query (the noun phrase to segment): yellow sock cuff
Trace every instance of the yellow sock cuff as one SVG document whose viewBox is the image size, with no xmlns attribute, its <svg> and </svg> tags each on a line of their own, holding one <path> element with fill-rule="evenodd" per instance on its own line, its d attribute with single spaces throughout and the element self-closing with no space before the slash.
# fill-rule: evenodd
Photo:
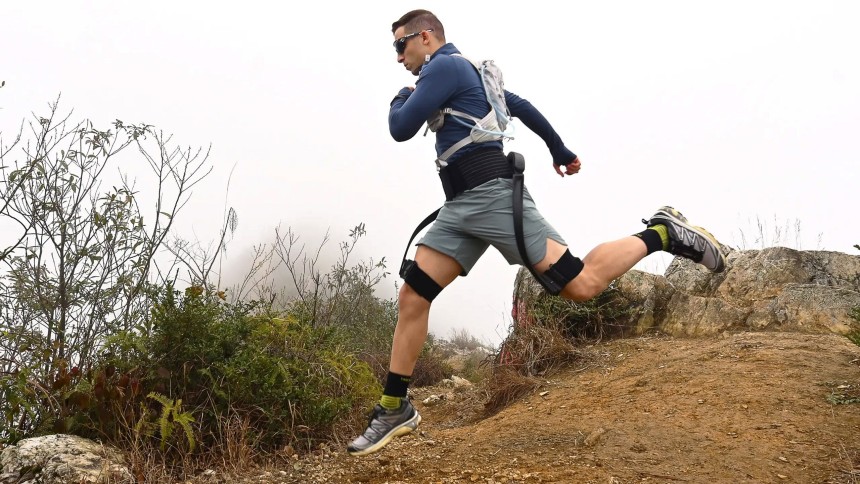
<svg viewBox="0 0 860 484">
<path fill-rule="evenodd" d="M 662 244 L 662 250 L 668 250 L 669 246 L 669 242 L 668 229 L 663 225 L 655 225 L 648 228 L 655 231 L 659 234 Z"/>
<path fill-rule="evenodd" d="M 395 397 L 386 395 L 382 395 L 380 401 L 380 405 L 384 408 L 390 410 L 394 410 L 399 408 L 401 404 L 401 397 Z"/>
</svg>

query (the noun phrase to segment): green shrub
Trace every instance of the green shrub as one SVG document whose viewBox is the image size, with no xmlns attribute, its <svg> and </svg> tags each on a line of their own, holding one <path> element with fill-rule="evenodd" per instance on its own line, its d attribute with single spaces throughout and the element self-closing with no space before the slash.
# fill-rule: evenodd
<svg viewBox="0 0 860 484">
<path fill-rule="evenodd" d="M 414 387 L 431 386 L 436 384 L 444 379 L 452 377 L 452 368 L 446 361 L 446 356 L 432 335 L 428 335 L 428 337 L 416 363 L 411 384 Z"/>
<path fill-rule="evenodd" d="M 479 348 L 490 349 L 487 345 L 483 343 L 473 335 L 469 333 L 466 329 L 452 329 L 448 342 L 455 348 L 468 351 L 473 351 Z"/>
<path fill-rule="evenodd" d="M 492 370 L 492 353 L 473 352 L 468 354 L 462 362 L 462 367 L 457 371 L 456 375 L 475 383 L 485 382 L 491 376 Z"/>
<path fill-rule="evenodd" d="M 860 346 L 860 329 L 851 332 L 847 335 L 850 340 L 859 346 Z M 860 323 L 860 306 L 851 309 L 850 315 L 854 320 Z M 855 244 L 854 247 L 860 250 L 860 245 Z"/>
<path fill-rule="evenodd" d="M 850 340 L 859 346 L 860 346 L 860 328 L 851 332 L 847 335 Z M 856 307 L 852 309 L 850 314 L 853 319 L 859 323 L 860 323 L 860 307 Z"/>
<path fill-rule="evenodd" d="M 567 337 L 573 340 L 599 340 L 605 336 L 616 336 L 623 333 L 627 319 L 633 309 L 618 289 L 617 282 L 613 281 L 605 290 L 590 300 L 583 302 L 574 302 L 558 297 L 553 297 L 543 294 L 532 301 L 529 313 L 538 324 L 553 324 L 558 321 L 561 329 Z"/>
<path fill-rule="evenodd" d="M 380 393 L 381 389 L 369 367 L 356 359 L 354 355 L 343 347 L 335 332 L 325 328 L 315 328 L 287 315 L 286 318 L 259 316 L 247 318 L 251 329 L 244 343 L 230 359 L 214 364 L 211 370 L 213 382 L 220 380 L 219 400 L 241 414 L 249 416 L 266 447 L 279 448 L 288 443 L 294 444 L 301 440 L 311 443 L 315 440 L 329 440 L 337 431 L 339 420 L 363 411 Z"/>
<path fill-rule="evenodd" d="M 151 321 L 134 332 L 120 334 L 109 341 L 107 358 L 78 385 L 72 399 L 77 433 L 123 442 L 150 438 L 163 447 L 166 439 L 171 448 L 184 452 L 191 451 L 195 442 L 202 453 L 226 446 L 222 425 L 229 420 L 250 422 L 247 437 L 257 451 L 271 451 L 289 444 L 296 448 L 309 448 L 316 442 L 344 435 L 382 390 L 370 369 L 347 350 L 334 330 L 310 326 L 288 313 L 280 315 L 260 314 L 253 304 L 227 303 L 211 292 L 193 287 L 180 294 L 168 288 L 153 309 Z M 164 412 L 180 400 L 183 410 L 172 413 L 170 418 L 181 430 L 174 434 L 164 430 Z M 196 440 L 186 436 L 189 416 L 195 420 Z M 145 396 L 161 394 L 162 399 Z"/>
<path fill-rule="evenodd" d="M 567 365 L 578 356 L 576 343 L 582 341 L 596 341 L 606 336 L 613 336 L 623 333 L 632 310 L 631 304 L 621 293 L 615 280 L 597 296 L 585 302 L 575 302 L 548 295 L 540 289 L 530 276 L 521 272 L 517 279 L 517 298 L 515 302 L 516 318 L 509 335 L 500 346 L 486 389 L 489 397 L 486 406 L 488 411 L 495 411 L 536 388 L 538 384 L 538 376 L 542 378 Z"/>
<path fill-rule="evenodd" d="M 22 367 L 8 374 L 0 374 L 0 420 L 0 449 L 5 444 L 13 444 L 25 437 L 33 430 L 29 426 L 34 422 L 38 422 L 43 412 L 34 388 L 29 383 L 31 376 L 30 367 Z"/>
<path fill-rule="evenodd" d="M 474 383 L 479 383 L 484 381 L 489 377 L 494 349 L 491 345 L 484 343 L 464 329 L 452 329 L 448 338 L 437 341 L 432 339 L 428 341 L 443 358 L 444 363 L 451 368 L 452 374 L 466 379 Z"/>
<path fill-rule="evenodd" d="M 500 347 L 496 360 L 497 365 L 516 366 L 524 376 L 529 376 L 544 372 L 556 365 L 555 357 L 549 359 L 548 354 L 557 354 L 561 360 L 567 359 L 565 347 L 578 341 L 597 341 L 606 336 L 615 336 L 623 333 L 633 308 L 630 302 L 622 294 L 615 281 L 594 298 L 584 302 L 576 302 L 545 294 L 531 279 L 531 275 L 525 276 L 521 274 L 518 278 L 515 308 L 516 316 L 509 335 Z"/>
<path fill-rule="evenodd" d="M 148 125 L 128 125 L 119 120 L 102 130 L 89 120 L 73 121 L 72 116 L 60 113 L 57 101 L 43 115 L 35 115 L 9 145 L 0 149 L 0 223 L 4 228 L 0 259 L 0 443 L 65 427 L 74 421 L 67 400 L 85 372 L 89 373 L 108 337 L 120 330 L 128 330 L 146 316 L 151 300 L 151 283 L 159 274 L 155 267 L 156 256 L 164 251 L 172 228 L 190 191 L 211 170 L 205 151 L 176 146 L 170 136 Z M 150 189 L 143 204 L 131 180 L 146 180 Z M 119 178 L 107 184 L 104 174 L 119 170 Z"/>
</svg>

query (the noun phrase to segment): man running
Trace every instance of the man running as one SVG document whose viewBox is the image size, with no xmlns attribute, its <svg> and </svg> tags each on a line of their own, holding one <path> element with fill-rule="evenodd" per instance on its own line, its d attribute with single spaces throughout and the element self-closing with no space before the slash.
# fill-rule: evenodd
<svg viewBox="0 0 860 484">
<path fill-rule="evenodd" d="M 644 231 L 596 246 L 582 260 L 572 255 L 562 237 L 540 214 L 527 190 L 523 195 L 523 232 L 528 262 L 521 259 L 514 233 L 512 165 L 504 154 L 502 138 L 479 142 L 467 140 L 478 122 L 491 112 L 480 73 L 446 38 L 442 23 L 428 10 L 412 10 L 392 24 L 397 61 L 418 78 L 414 87 L 403 87 L 390 103 L 389 128 L 394 140 L 405 141 L 415 136 L 426 121 L 435 132 L 437 161 L 447 200 L 433 224 L 418 244 L 414 262 L 406 272 L 399 296 L 398 321 L 395 330 L 389 370 L 381 400 L 375 407 L 365 432 L 347 446 L 351 455 L 366 455 L 380 450 L 393 438 L 416 429 L 422 418 L 406 397 L 413 370 L 427 335 L 430 305 L 435 297 L 458 276 L 467 274 L 490 245 L 498 249 L 510 264 L 533 264 L 534 271 L 560 288 L 560 297 L 579 302 L 595 297 L 647 255 L 662 250 L 694 260 L 714 272 L 722 272 L 725 262 L 717 242 L 706 230 L 690 225 L 681 213 L 670 207 L 662 207 L 648 221 Z M 543 115 L 526 100 L 504 90 L 504 99 L 511 114 L 545 141 L 553 160 L 553 167 L 560 177 L 580 172 L 581 160 L 568 149 Z"/>
</svg>

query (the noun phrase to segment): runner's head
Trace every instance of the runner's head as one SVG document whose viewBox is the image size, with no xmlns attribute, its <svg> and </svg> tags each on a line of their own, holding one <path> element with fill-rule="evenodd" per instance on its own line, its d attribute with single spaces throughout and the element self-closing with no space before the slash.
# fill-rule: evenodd
<svg viewBox="0 0 860 484">
<path fill-rule="evenodd" d="M 424 63 L 427 55 L 431 55 L 440 47 L 445 44 L 444 28 L 438 18 L 428 10 L 414 10 L 405 14 L 391 25 L 394 36 L 394 46 L 397 53 L 397 62 L 404 64 L 404 67 L 415 75 L 419 73 L 421 67 Z"/>
</svg>

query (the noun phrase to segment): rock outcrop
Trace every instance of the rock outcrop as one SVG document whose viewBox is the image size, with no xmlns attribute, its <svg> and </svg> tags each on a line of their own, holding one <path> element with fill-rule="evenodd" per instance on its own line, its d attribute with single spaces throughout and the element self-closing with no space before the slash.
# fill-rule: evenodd
<svg viewBox="0 0 860 484">
<path fill-rule="evenodd" d="M 0 483 L 28 483 L 53 484 L 109 482 L 113 483 L 134 482 L 131 473 L 122 463 L 123 459 L 118 452 L 87 439 L 72 435 L 59 434 L 25 439 L 12 446 L 5 448 L 0 455 Z"/>
<path fill-rule="evenodd" d="M 726 331 L 757 330 L 772 330 L 845 334 L 857 329 L 858 324 L 850 312 L 860 305 L 860 256 L 828 251 L 801 251 L 780 247 L 759 250 L 731 251 L 727 258 L 727 269 L 716 275 L 685 259 L 675 258 L 663 276 L 631 270 L 615 282 L 620 304 L 630 305 L 627 320 L 621 322 L 628 329 L 640 334 L 653 328 L 674 336 L 699 336 L 716 334 Z M 523 301 L 542 296 L 542 292 L 526 270 L 521 269 L 515 291 L 515 321 L 525 320 Z"/>
</svg>

